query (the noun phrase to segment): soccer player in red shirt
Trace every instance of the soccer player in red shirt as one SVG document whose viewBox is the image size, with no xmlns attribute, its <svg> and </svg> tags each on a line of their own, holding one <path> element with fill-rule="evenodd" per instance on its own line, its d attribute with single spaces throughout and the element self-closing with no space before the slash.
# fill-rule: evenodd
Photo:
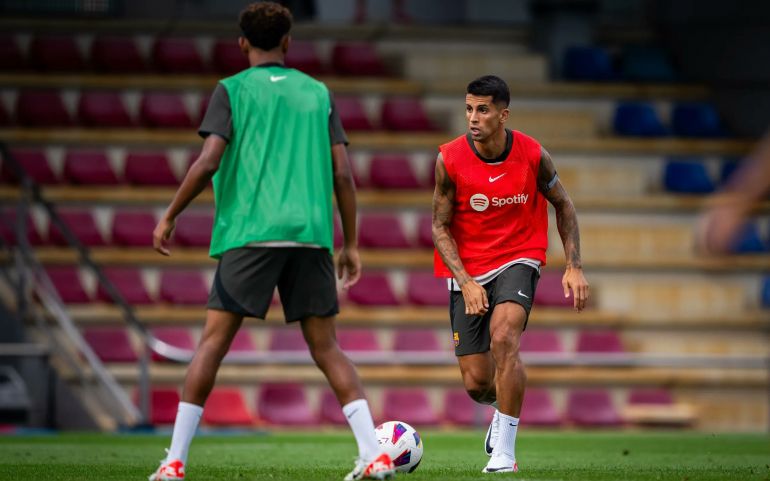
<svg viewBox="0 0 770 481">
<path fill-rule="evenodd" d="M 566 298 L 572 292 L 575 310 L 582 311 L 589 295 L 589 287 L 582 270 L 577 219 L 574 206 L 560 182 L 550 155 L 538 142 L 522 133 L 504 128 L 509 115 L 510 91 L 503 80 L 494 76 L 484 76 L 468 84 L 466 100 L 467 133 L 440 147 L 435 170 L 436 185 L 433 200 L 432 233 L 436 248 L 435 271 L 437 276 L 447 278 L 450 291 L 450 314 L 456 353 L 466 391 L 475 401 L 495 406 L 496 411 L 486 436 L 485 451 L 491 457 L 483 473 L 516 472 L 515 440 L 525 387 L 526 375 L 519 353 L 520 338 L 526 326 L 541 268 L 546 261 L 548 218 L 546 201 L 554 205 L 557 224 L 566 255 L 566 270 L 562 282 Z"/>
</svg>

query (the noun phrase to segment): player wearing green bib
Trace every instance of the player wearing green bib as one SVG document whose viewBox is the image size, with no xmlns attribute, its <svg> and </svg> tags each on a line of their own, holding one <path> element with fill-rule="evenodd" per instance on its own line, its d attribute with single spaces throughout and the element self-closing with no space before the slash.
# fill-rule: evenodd
<svg viewBox="0 0 770 481">
<path fill-rule="evenodd" d="M 379 448 L 370 411 L 355 367 L 336 344 L 335 317 L 339 310 L 333 261 L 333 195 L 337 199 L 345 240 L 338 259 L 338 274 L 346 289 L 358 281 L 361 267 L 357 248 L 355 192 L 346 151 L 347 139 L 326 85 L 282 64 L 290 42 L 291 15 L 287 9 L 271 1 L 249 5 L 240 15 L 240 48 L 248 57 L 251 67 L 220 82 L 213 93 L 198 133 L 205 139 L 199 158 L 194 162 L 153 234 L 154 248 L 163 255 L 171 255 L 164 243 L 170 239 L 178 215 L 212 180 L 217 204 L 209 254 L 219 262 L 207 305 L 207 317 L 201 340 L 187 373 L 168 454 L 150 480 L 183 480 L 188 451 L 222 360 L 245 316 L 264 318 L 277 286 L 287 322 L 299 321 L 312 358 L 324 374 L 341 405 L 358 444 L 358 460 L 346 480 L 391 478 L 394 474 L 393 460 Z"/>
</svg>

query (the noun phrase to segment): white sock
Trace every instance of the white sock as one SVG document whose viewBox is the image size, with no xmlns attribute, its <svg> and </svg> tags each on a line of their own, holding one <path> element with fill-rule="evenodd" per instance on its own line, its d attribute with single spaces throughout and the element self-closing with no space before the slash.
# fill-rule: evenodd
<svg viewBox="0 0 770 481">
<path fill-rule="evenodd" d="M 347 419 L 356 440 L 359 451 L 359 457 L 364 460 L 370 461 L 377 457 L 381 450 L 378 442 L 375 436 L 374 425 L 368 404 L 365 399 L 359 399 L 351 402 L 342 407 L 342 411 Z"/>
<path fill-rule="evenodd" d="M 184 402 L 180 402 L 174 426 L 171 443 L 166 460 L 173 460 L 178 459 L 186 464 L 189 448 L 192 440 L 195 434 L 203 411 L 203 407 L 189 403 Z"/>
<path fill-rule="evenodd" d="M 519 422 L 519 418 L 513 417 L 499 412 L 499 437 L 493 451 L 493 456 L 503 455 L 508 458 L 515 461 L 515 441 Z"/>
</svg>

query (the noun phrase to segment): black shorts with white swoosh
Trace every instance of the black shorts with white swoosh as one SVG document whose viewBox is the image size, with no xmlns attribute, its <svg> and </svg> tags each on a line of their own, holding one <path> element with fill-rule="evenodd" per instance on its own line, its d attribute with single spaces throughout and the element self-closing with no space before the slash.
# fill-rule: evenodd
<svg viewBox="0 0 770 481">
<path fill-rule="evenodd" d="M 525 310 L 528 318 L 531 310 L 539 276 L 538 270 L 526 264 L 515 264 L 506 269 L 490 282 L 484 285 L 490 306 L 488 312 L 483 316 L 470 316 L 465 314 L 465 303 L 461 292 L 455 291 L 450 291 L 450 317 L 456 356 L 487 352 L 490 348 L 490 322 L 495 306 L 503 302 L 514 302 L 521 305 Z"/>
</svg>

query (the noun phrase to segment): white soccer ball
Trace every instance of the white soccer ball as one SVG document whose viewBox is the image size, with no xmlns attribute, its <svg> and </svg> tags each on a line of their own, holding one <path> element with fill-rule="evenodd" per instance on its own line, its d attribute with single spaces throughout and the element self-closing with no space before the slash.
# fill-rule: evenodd
<svg viewBox="0 0 770 481">
<path fill-rule="evenodd" d="M 376 427 L 375 431 L 378 441 L 384 452 L 388 453 L 392 460 L 397 471 L 406 473 L 410 473 L 414 471 L 420 463 L 423 453 L 423 443 L 420 435 L 413 427 L 406 423 L 401 421 L 388 421 Z"/>
</svg>

